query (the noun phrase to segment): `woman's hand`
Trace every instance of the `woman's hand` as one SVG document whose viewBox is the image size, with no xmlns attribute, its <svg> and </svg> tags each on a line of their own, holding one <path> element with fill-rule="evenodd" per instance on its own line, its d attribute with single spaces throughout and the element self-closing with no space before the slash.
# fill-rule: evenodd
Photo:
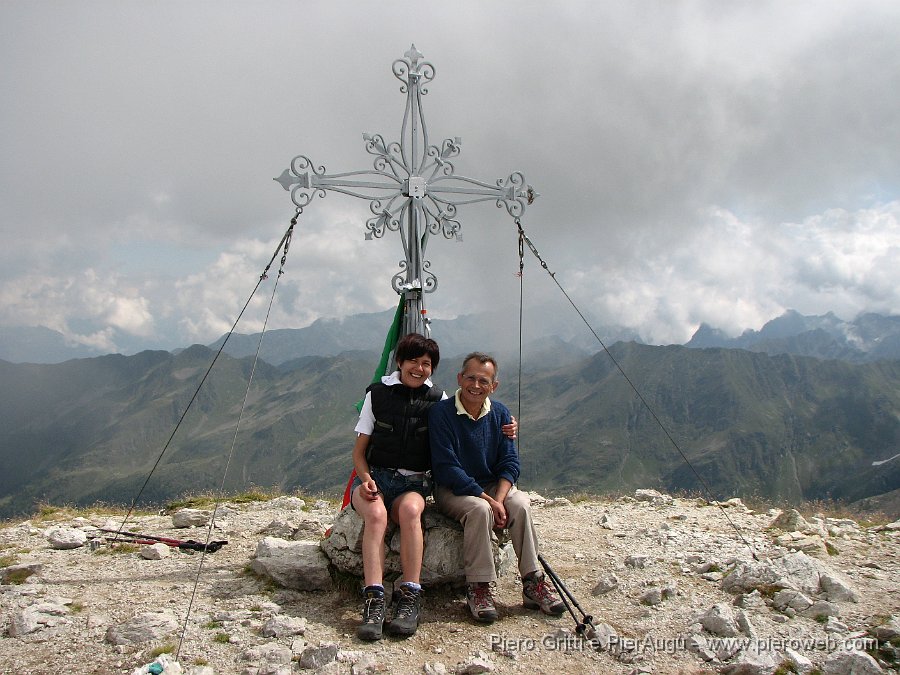
<svg viewBox="0 0 900 675">
<path fill-rule="evenodd" d="M 370 478 L 362 482 L 360 489 L 361 496 L 370 501 L 374 501 L 380 498 L 380 492 L 374 480 Z"/>
</svg>

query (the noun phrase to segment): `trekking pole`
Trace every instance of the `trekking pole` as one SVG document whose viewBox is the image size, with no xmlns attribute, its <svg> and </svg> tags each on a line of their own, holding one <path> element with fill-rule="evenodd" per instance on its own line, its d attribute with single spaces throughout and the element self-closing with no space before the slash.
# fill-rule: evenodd
<svg viewBox="0 0 900 675">
<path fill-rule="evenodd" d="M 184 550 L 215 552 L 229 542 L 225 541 L 213 541 L 206 544 L 192 540 L 185 541 L 177 539 L 108 529 L 98 528 L 99 531 L 129 537 L 139 541 L 133 543 L 156 542 Z"/>
<path fill-rule="evenodd" d="M 554 586 L 560 594 L 563 602 L 576 624 L 576 633 L 590 640 L 594 640 L 597 638 L 596 631 L 593 621 L 593 617 L 585 612 L 572 594 L 546 560 L 539 554 L 538 559 L 547 574 L 550 578 Z M 571 603 L 581 613 L 581 620 L 578 619 L 569 603 Z"/>
</svg>

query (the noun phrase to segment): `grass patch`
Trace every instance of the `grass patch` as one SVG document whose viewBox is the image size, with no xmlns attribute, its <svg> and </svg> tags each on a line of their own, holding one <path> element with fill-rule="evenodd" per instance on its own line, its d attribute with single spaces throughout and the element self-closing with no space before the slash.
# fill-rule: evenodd
<svg viewBox="0 0 900 675">
<path fill-rule="evenodd" d="M 79 613 L 84 610 L 84 606 L 82 602 L 78 601 L 73 601 L 69 606 L 70 611 L 74 613 Z"/>
<path fill-rule="evenodd" d="M 24 583 L 26 579 L 27 579 L 35 573 L 34 571 L 26 568 L 21 568 L 5 574 L 5 583 L 12 585 L 18 585 Z"/>
<path fill-rule="evenodd" d="M 180 499 L 169 502 L 165 505 L 165 511 L 172 512 L 185 508 L 201 508 L 213 506 L 217 500 L 210 494 L 198 494 L 200 495 L 185 496 Z"/>
<path fill-rule="evenodd" d="M 229 634 L 222 632 L 218 632 L 214 637 L 214 642 L 222 644 L 226 644 L 230 643 L 230 638 Z"/>
<path fill-rule="evenodd" d="M 140 545 L 124 542 L 115 544 L 111 543 L 107 546 L 96 549 L 93 553 L 96 555 L 107 555 L 122 554 L 135 553 L 140 551 Z"/>
<path fill-rule="evenodd" d="M 825 541 L 824 545 L 827 552 L 829 556 L 836 556 L 840 554 L 840 550 L 829 541 Z"/>
<path fill-rule="evenodd" d="M 196 657 L 192 662 L 193 665 L 198 666 L 208 666 L 210 662 L 205 658 L 201 657 Z"/>
<path fill-rule="evenodd" d="M 277 485 L 267 489 L 252 486 L 247 491 L 231 495 L 224 495 L 220 497 L 212 493 L 203 493 L 191 495 L 186 495 L 165 504 L 165 512 L 173 512 L 185 508 L 203 508 L 210 509 L 221 503 L 228 502 L 234 504 L 242 504 L 264 502 L 270 501 L 283 495 Z"/>
<path fill-rule="evenodd" d="M 74 512 L 69 506 L 57 506 L 44 502 L 38 504 L 36 513 L 32 519 L 34 521 L 40 522 L 56 520 L 74 516 Z"/>
<path fill-rule="evenodd" d="M 799 674 L 799 670 L 796 663 L 790 659 L 786 659 L 773 671 L 773 675 L 782 675 Z"/>
<path fill-rule="evenodd" d="M 205 628 L 213 630 L 221 628 L 223 624 L 219 621 L 215 620 L 211 620 L 202 626 Z"/>
<path fill-rule="evenodd" d="M 2 555 L 0 558 L 0 568 L 8 567 L 16 563 L 17 559 L 14 555 Z"/>
<path fill-rule="evenodd" d="M 247 492 L 228 497 L 228 501 L 237 504 L 261 502 L 266 502 L 281 496 L 281 492 L 277 487 L 272 487 L 267 490 L 258 488 L 252 488 Z"/>
<path fill-rule="evenodd" d="M 783 589 L 781 587 L 771 584 L 762 584 L 755 588 L 763 597 L 771 599 L 778 592 Z"/>
<path fill-rule="evenodd" d="M 174 644 L 170 643 L 167 643 L 156 647 L 149 652 L 150 658 L 155 658 L 163 654 L 170 654 L 175 652 L 176 648 Z"/>
<path fill-rule="evenodd" d="M 827 624 L 828 622 L 828 615 L 824 614 L 819 614 L 815 616 L 815 621 L 821 624 Z"/>
</svg>

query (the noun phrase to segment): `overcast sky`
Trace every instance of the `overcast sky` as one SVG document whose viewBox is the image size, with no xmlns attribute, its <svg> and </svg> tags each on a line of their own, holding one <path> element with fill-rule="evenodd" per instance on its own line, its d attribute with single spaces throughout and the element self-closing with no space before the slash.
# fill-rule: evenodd
<svg viewBox="0 0 900 675">
<path fill-rule="evenodd" d="M 737 335 L 790 309 L 851 319 L 861 312 L 900 313 L 900 2 L 834 2 L 603 2 L 372 2 L 366 1 L 204 2 L 4 0 L 0 13 L 0 325 L 44 325 L 106 352 L 210 342 L 229 329 L 294 215 L 290 195 L 272 181 L 301 153 L 331 173 L 370 168 L 363 132 L 399 141 L 405 99 L 390 67 L 414 43 L 437 73 L 423 102 L 431 140 L 462 137 L 456 173 L 492 181 L 520 170 L 541 195 L 523 216 L 524 228 L 572 298 L 601 323 L 634 327 L 648 343 L 685 342 L 703 321 Z M 268 327 L 303 327 L 317 318 L 384 310 L 397 304 L 390 282 L 403 255 L 399 235 L 364 241 L 368 202 L 331 193 L 301 214 Z M 518 297 L 516 229 L 506 211 L 484 202 L 460 208 L 463 243 L 432 238 L 426 254 L 440 287 L 426 298 L 430 316 L 441 319 L 488 308 L 516 313 Z M 525 307 L 566 300 L 532 257 L 525 273 Z M 272 277 L 238 329 L 246 334 L 261 328 Z"/>
</svg>

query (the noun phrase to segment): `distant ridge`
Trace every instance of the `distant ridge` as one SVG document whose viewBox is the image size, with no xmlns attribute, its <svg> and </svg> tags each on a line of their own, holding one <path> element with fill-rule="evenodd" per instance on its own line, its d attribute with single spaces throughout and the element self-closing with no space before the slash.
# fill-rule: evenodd
<svg viewBox="0 0 900 675">
<path fill-rule="evenodd" d="M 662 347 L 619 341 L 609 349 L 717 498 L 746 495 L 794 502 L 831 498 L 895 508 L 897 500 L 887 495 L 900 489 L 900 460 L 873 465 L 896 454 L 900 445 L 900 360 L 885 360 L 860 364 L 788 355 L 771 356 L 739 349 Z M 86 505 L 98 501 L 127 504 L 137 493 L 215 353 L 196 344 L 178 353 L 151 350 L 133 356 L 111 355 L 56 364 L 0 364 L 0 518 L 32 511 L 40 501 Z M 540 340 L 525 349 L 531 356 L 523 377 L 520 440 L 522 487 L 557 494 L 623 492 L 640 486 L 695 491 L 702 487 L 605 353 L 588 354 L 557 340 Z M 378 351 L 348 351 L 334 356 L 297 358 L 279 365 L 258 363 L 225 488 L 238 491 L 254 485 L 340 494 L 349 473 L 355 409 L 378 357 Z M 187 493 L 218 489 L 253 359 L 222 356 L 142 497 L 144 502 L 161 503 Z M 501 357 L 501 385 L 496 397 L 517 412 L 518 377 L 510 357 Z M 437 371 L 435 383 L 453 389 L 455 362 Z"/>
<path fill-rule="evenodd" d="M 805 316 L 791 310 L 765 324 L 759 331 L 748 329 L 738 337 L 730 337 L 722 331 L 703 323 L 685 346 L 692 348 L 717 347 L 775 354 L 788 354 L 861 363 L 885 359 L 900 359 L 900 316 L 886 316 L 873 313 L 863 314 L 851 321 L 844 321 L 830 313 L 820 316 Z M 394 310 L 360 314 L 342 318 L 321 318 L 304 328 L 268 330 L 263 340 L 261 354 L 263 359 L 274 365 L 309 356 L 333 356 L 346 351 L 379 349 Z M 518 326 L 510 312 L 502 314 L 471 314 L 449 319 L 435 319 L 432 324 L 433 334 L 441 346 L 442 354 L 449 357 L 461 355 L 475 348 L 507 354 L 517 345 Z M 71 359 L 102 356 L 98 350 L 68 342 L 61 333 L 44 327 L 16 328 L 0 328 L 0 360 L 16 363 L 57 363 Z M 602 349 L 571 308 L 557 306 L 540 307 L 527 313 L 524 337 L 526 343 L 557 343 L 587 355 Z M 644 342 L 636 331 L 622 326 L 601 325 L 594 317 L 587 317 L 607 345 L 624 341 Z M 225 352 L 238 358 L 255 354 L 260 335 L 235 332 L 228 341 Z M 217 350 L 224 340 L 223 336 L 208 346 Z"/>
<path fill-rule="evenodd" d="M 692 348 L 718 347 L 732 349 L 742 349 L 770 354 L 791 354 L 826 359 L 836 359 L 859 363 L 885 359 L 900 359 L 900 316 L 886 316 L 872 313 L 862 314 L 852 321 L 843 321 L 830 312 L 821 316 L 804 316 L 790 309 L 779 317 L 768 322 L 758 331 L 748 329 L 738 337 L 731 338 L 721 331 L 703 323 L 685 346 Z"/>
</svg>

